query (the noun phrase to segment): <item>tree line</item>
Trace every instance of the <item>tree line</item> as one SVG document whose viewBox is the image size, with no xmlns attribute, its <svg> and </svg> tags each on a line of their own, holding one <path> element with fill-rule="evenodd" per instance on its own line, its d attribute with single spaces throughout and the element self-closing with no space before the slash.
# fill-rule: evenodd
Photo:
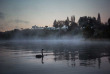
<svg viewBox="0 0 110 74">
<path fill-rule="evenodd" d="M 55 38 L 53 37 L 58 38 L 59 38 L 63 36 L 69 36 L 74 37 L 75 35 L 79 35 L 80 33 L 83 37 L 87 38 L 100 39 L 110 39 L 110 17 L 107 22 L 108 23 L 103 23 L 102 24 L 100 15 L 99 13 L 97 19 L 94 17 L 90 17 L 84 16 L 79 18 L 78 23 L 75 22 L 75 17 L 72 17 L 70 21 L 68 17 L 67 18 L 65 21 L 56 21 L 56 19 L 53 23 L 53 27 L 57 28 L 55 30 L 51 29 L 51 30 L 49 29 L 48 31 L 47 27 L 49 26 L 47 26 L 43 29 L 21 29 L 23 30 L 18 29 L 10 30 L 11 31 L 0 32 L 0 40 L 4 40 L 17 39 L 31 39 L 42 38 L 40 39 L 46 38 L 48 39 L 50 37 Z M 65 30 L 62 30 L 61 28 L 64 26 L 69 27 Z M 57 29 L 58 27 L 59 29 Z"/>
</svg>

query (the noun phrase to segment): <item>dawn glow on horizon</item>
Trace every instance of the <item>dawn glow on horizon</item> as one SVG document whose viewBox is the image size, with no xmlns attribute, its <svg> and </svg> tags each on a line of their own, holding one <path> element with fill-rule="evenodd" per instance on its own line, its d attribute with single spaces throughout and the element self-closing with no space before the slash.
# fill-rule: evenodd
<svg viewBox="0 0 110 74">
<path fill-rule="evenodd" d="M 69 17 L 69 19 L 74 15 L 76 19 L 76 22 L 78 22 L 79 18 L 83 16 L 87 16 L 96 17 L 96 19 L 99 12 L 101 16 L 101 21 L 104 23 L 108 21 L 108 18 L 110 18 L 110 8 L 109 10 L 110 4 L 110 0 L 0 0 L 0 31 L 5 31 L 15 29 L 26 28 L 30 28 L 34 25 L 36 25 L 40 27 L 49 26 L 51 27 L 52 26 L 55 19 L 58 20 L 66 20 L 67 17 Z"/>
</svg>

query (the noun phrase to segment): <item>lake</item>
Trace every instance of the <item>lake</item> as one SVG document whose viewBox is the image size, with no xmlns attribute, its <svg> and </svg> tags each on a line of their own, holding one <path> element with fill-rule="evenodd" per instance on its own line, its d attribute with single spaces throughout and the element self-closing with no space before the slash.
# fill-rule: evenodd
<svg viewBox="0 0 110 74">
<path fill-rule="evenodd" d="M 1 41 L 0 44 L 0 74 L 110 74 L 110 42 L 108 41 L 97 41 L 73 40 L 39 40 L 37 41 Z M 37 58 L 34 56 L 41 54 L 41 49 L 44 49 L 44 57 L 42 58 Z"/>
</svg>

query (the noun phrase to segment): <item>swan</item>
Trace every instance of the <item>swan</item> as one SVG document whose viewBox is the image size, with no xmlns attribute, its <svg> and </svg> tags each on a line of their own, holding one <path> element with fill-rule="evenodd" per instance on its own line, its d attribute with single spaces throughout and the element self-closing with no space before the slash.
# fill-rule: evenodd
<svg viewBox="0 0 110 74">
<path fill-rule="evenodd" d="M 41 50 L 41 55 L 36 55 L 36 58 L 43 58 L 44 54 L 43 56 L 43 51 L 44 49 Z"/>
</svg>

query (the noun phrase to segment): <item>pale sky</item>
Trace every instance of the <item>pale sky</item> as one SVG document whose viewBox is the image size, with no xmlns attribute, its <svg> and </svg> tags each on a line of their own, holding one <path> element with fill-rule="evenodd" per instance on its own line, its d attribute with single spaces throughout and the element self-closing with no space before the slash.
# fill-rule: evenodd
<svg viewBox="0 0 110 74">
<path fill-rule="evenodd" d="M 102 22 L 107 22 L 107 21 L 110 16 L 110 0 L 0 0 L 0 31 L 4 31 L 11 30 L 15 28 L 31 28 L 31 26 L 36 25 L 41 27 L 44 26 L 52 26 L 55 19 L 58 20 L 64 20 L 68 17 L 67 16 L 69 17 L 69 20 L 72 15 L 75 15 L 76 21 L 77 22 L 79 18 L 79 17 L 84 16 L 89 16 L 93 17 L 93 16 L 97 18 L 98 13 L 102 14 L 101 15 L 101 18 Z"/>
</svg>

